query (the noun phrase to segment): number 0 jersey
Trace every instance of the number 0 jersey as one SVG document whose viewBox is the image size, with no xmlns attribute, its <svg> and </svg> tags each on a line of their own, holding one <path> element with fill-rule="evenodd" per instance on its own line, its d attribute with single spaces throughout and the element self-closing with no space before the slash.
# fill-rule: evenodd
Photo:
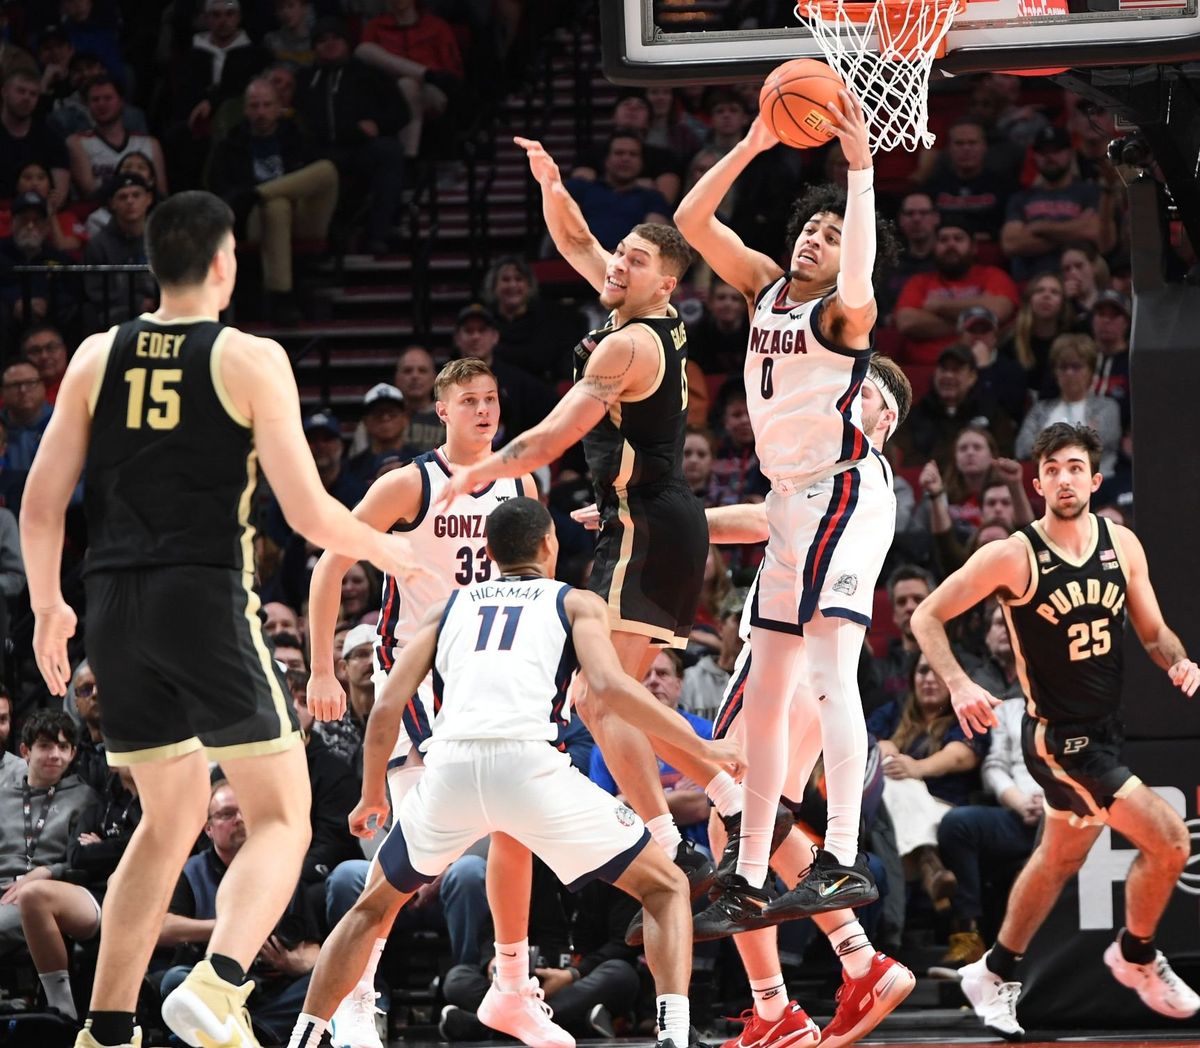
<svg viewBox="0 0 1200 1048">
<path fill-rule="evenodd" d="M 395 525 L 393 531 L 404 533 L 411 543 L 416 561 L 431 572 L 401 583 L 386 574 L 383 579 L 381 611 L 378 626 L 377 656 L 380 668 L 390 672 L 396 652 L 411 637 L 429 608 L 447 598 L 457 588 L 493 578 L 496 569 L 486 551 L 485 524 L 490 512 L 503 501 L 526 494 L 520 479 L 497 480 L 478 493 L 458 495 L 447 511 L 434 512 L 433 506 L 453 472 L 441 448 L 421 454 L 412 463 L 421 471 L 422 491 L 420 510 L 411 523 Z"/>
<path fill-rule="evenodd" d="M 790 478 L 800 487 L 825 477 L 844 464 L 865 458 L 871 447 L 861 428 L 861 385 L 866 376 L 871 349 L 856 350 L 834 344 L 821 335 L 819 322 L 825 299 L 788 303 L 789 278 L 784 274 L 760 292 L 751 316 L 750 333 L 744 367 L 747 404 L 755 435 L 755 448 L 763 474 L 773 482 Z"/>
<path fill-rule="evenodd" d="M 230 328 L 209 319 L 181 319 L 164 324 L 144 315 L 111 330 L 112 341 L 91 398 L 92 424 L 86 463 L 85 506 L 89 532 L 88 571 L 189 564 L 251 571 L 254 530 L 249 517 L 258 474 L 251 424 L 234 408 L 221 379 L 221 353 Z"/>
<path fill-rule="evenodd" d="M 1031 576 L 1029 587 L 1020 597 L 1002 601 L 1030 716 L 1050 722 L 1072 722 L 1103 719 L 1118 711 L 1121 696 L 1127 572 L 1116 532 L 1106 519 L 1091 514 L 1092 541 L 1090 552 L 1077 562 L 1050 540 L 1037 521 L 1016 533 L 1027 543 Z"/>
</svg>

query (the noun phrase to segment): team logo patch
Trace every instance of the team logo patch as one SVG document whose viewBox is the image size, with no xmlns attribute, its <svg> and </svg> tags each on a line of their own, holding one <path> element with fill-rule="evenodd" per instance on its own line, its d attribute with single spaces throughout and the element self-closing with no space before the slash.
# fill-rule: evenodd
<svg viewBox="0 0 1200 1048">
<path fill-rule="evenodd" d="M 1040 564 L 1048 564 L 1051 560 L 1051 554 L 1048 550 L 1043 550 L 1038 553 L 1037 559 Z"/>
<path fill-rule="evenodd" d="M 1089 737 L 1074 737 L 1065 739 L 1062 752 L 1064 755 L 1078 753 L 1087 747 L 1090 741 Z"/>
<path fill-rule="evenodd" d="M 628 807 L 624 805 L 617 805 L 614 810 L 618 823 L 625 827 L 630 827 L 634 825 L 636 818 L 635 813 Z"/>
<path fill-rule="evenodd" d="M 857 590 L 858 582 L 857 576 L 853 574 L 842 574 L 833 585 L 833 590 L 848 596 L 853 596 Z"/>
</svg>

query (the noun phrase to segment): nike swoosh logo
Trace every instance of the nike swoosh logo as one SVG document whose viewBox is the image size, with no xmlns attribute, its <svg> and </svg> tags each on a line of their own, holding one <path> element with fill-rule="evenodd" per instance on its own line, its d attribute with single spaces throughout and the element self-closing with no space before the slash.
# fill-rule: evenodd
<svg viewBox="0 0 1200 1048">
<path fill-rule="evenodd" d="M 1060 565 L 1055 565 L 1051 566 L 1048 566 L 1041 569 L 1042 574 L 1048 574 L 1057 570 L 1062 566 Z"/>
<path fill-rule="evenodd" d="M 850 879 L 848 875 L 845 875 L 832 884 L 823 887 L 819 890 L 819 894 L 823 897 L 828 897 L 835 893 L 844 883 Z"/>
<path fill-rule="evenodd" d="M 810 499 L 819 496 L 823 492 L 817 491 L 815 492 L 811 492 L 806 495 L 806 498 Z"/>
<path fill-rule="evenodd" d="M 508 953 L 501 951 L 501 956 L 512 957 L 516 957 L 518 953 Z"/>
</svg>

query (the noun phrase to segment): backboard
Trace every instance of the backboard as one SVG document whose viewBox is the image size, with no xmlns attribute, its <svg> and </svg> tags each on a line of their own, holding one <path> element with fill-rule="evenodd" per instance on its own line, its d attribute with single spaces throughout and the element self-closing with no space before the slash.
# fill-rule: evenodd
<svg viewBox="0 0 1200 1048">
<path fill-rule="evenodd" d="M 1019 12 L 1041 5 L 1037 0 L 968 0 L 966 10 L 957 17 L 947 39 L 947 54 L 935 63 L 935 73 L 952 74 L 990 71 L 1096 67 L 1200 61 L 1200 2 L 1196 0 L 1070 0 L 1070 14 L 1025 16 Z M 599 5 L 602 26 L 604 71 L 609 80 L 619 84 L 732 82 L 760 79 L 784 59 L 823 57 L 810 31 L 793 15 L 790 3 L 761 3 L 762 10 L 775 9 L 771 24 L 753 28 L 729 28 L 721 25 L 721 5 L 708 0 L 603 0 Z"/>
</svg>

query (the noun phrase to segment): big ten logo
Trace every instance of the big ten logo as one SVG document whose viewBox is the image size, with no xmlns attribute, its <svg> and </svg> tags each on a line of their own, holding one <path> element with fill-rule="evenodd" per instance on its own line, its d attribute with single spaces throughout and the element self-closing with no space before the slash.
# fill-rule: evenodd
<svg viewBox="0 0 1200 1048">
<path fill-rule="evenodd" d="M 1114 919 L 1113 886 L 1124 882 L 1137 851 L 1131 847 L 1113 848 L 1111 828 L 1104 827 L 1078 874 L 1079 930 L 1110 930 L 1116 927 Z M 1186 795 L 1177 787 L 1151 787 L 1186 823 L 1192 842 L 1200 841 L 1200 818 L 1186 819 Z M 1200 896 L 1200 873 L 1195 868 L 1200 865 L 1200 857 L 1193 842 L 1193 851 L 1176 886 L 1176 890 L 1192 896 Z"/>
</svg>

